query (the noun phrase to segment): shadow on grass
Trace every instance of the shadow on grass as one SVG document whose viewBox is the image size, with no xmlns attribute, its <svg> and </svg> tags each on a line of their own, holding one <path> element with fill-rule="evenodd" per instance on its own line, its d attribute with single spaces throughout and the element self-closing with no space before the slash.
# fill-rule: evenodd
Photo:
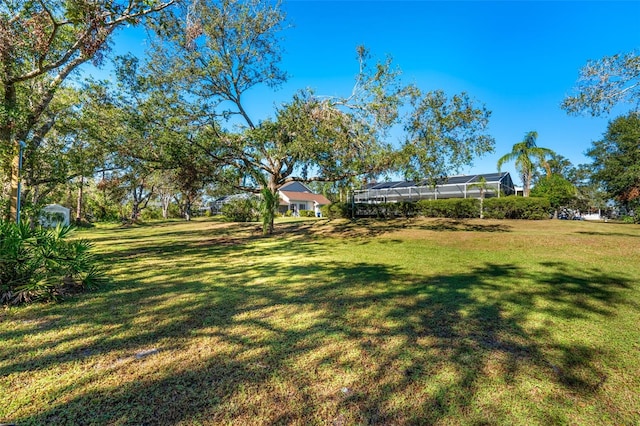
<svg viewBox="0 0 640 426">
<path fill-rule="evenodd" d="M 36 353 L 27 361 L 7 361 L 0 369 L 0 377 L 37 369 L 54 369 L 99 355 L 118 358 L 113 363 L 60 388 L 45 409 L 27 416 L 5 419 L 20 424 L 128 424 L 223 423 L 246 424 L 430 424 L 463 419 L 474 424 L 503 423 L 509 420 L 508 404 L 487 397 L 485 411 L 470 412 L 469 407 L 486 394 L 487 378 L 507 386 L 532 371 L 549 382 L 569 402 L 574 394 L 598 394 L 607 379 L 597 359 L 610 354 L 581 345 L 558 341 L 547 331 L 528 332 L 522 324 L 534 313 L 563 318 L 613 315 L 624 302 L 632 280 L 622 274 L 613 276 L 594 269 L 577 272 L 561 262 L 542 264 L 536 273 L 515 265 L 483 264 L 468 272 L 427 277 L 407 273 L 389 265 L 339 262 L 305 263 L 274 262 L 272 255 L 292 253 L 311 259 L 322 252 L 307 231 L 293 237 L 283 235 L 270 240 L 268 260 L 261 257 L 264 250 L 251 235 L 230 241 L 228 235 L 207 236 L 208 240 L 147 247 L 103 256 L 108 263 L 130 258 L 181 255 L 222 259 L 218 262 L 192 263 L 165 272 L 165 283 L 152 285 L 133 280 L 124 288 L 82 297 L 70 316 L 68 304 L 42 306 L 43 323 L 27 324 L 21 332 L 0 333 L 0 340 L 19 340 L 45 329 L 66 336 L 49 343 L 49 348 L 87 338 L 96 330 L 108 330 L 83 343 L 47 356 Z M 533 404 L 524 408 L 534 422 L 570 422 Z M 180 361 L 163 370 L 148 365 L 164 353 Z M 132 355 L 147 347 L 159 348 L 159 354 L 139 359 Z M 16 350 L 6 346 L 0 350 L 3 360 L 20 359 Z M 85 325 L 86 332 L 64 333 L 72 320 L 74 326 Z M 140 266 L 132 264 L 132 275 L 140 268 L 154 269 L 152 265 Z M 133 337 L 125 332 L 132 328 L 139 330 Z M 108 378 L 99 387 L 90 384 Z M 226 260 L 245 258 L 246 263 Z"/>
<path fill-rule="evenodd" d="M 279 224 L 280 232 L 284 233 L 291 232 L 322 236 L 336 236 L 355 239 L 366 239 L 401 230 L 424 230 L 440 232 L 510 232 L 510 226 L 502 223 L 483 223 L 471 220 L 439 219 L 416 219 L 412 218 L 402 219 L 381 219 L 362 218 L 354 220 L 322 220 L 305 224 Z"/>
<path fill-rule="evenodd" d="M 625 237 L 640 238 L 640 232 L 633 234 L 635 233 L 610 232 L 585 231 L 578 231 L 575 233 L 579 234 L 593 236 L 619 237 Z M 640 231 L 640 227 L 636 228 Z"/>
</svg>

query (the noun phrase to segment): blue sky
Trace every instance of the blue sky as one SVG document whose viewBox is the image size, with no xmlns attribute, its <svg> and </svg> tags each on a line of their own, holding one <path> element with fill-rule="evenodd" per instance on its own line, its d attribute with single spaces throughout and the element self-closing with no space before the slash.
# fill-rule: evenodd
<svg viewBox="0 0 640 426">
<path fill-rule="evenodd" d="M 607 122 L 616 115 L 599 118 L 569 116 L 558 107 L 576 82 L 579 70 L 588 60 L 640 48 L 640 1 L 607 2 L 585 1 L 449 1 L 318 1 L 288 0 L 282 5 L 292 27 L 282 33 L 284 52 L 282 66 L 290 75 L 288 82 L 276 92 L 263 87 L 249 96 L 249 109 L 255 118 L 262 119 L 273 114 L 274 106 L 288 100 L 296 90 L 308 87 L 323 95 L 348 95 L 357 71 L 356 46 L 365 45 L 374 57 L 383 58 L 389 55 L 403 72 L 403 81 L 415 84 L 425 91 L 442 89 L 449 94 L 465 91 L 493 111 L 488 131 L 496 140 L 495 152 L 475 160 L 473 166 L 464 168 L 461 173 L 495 172 L 498 158 L 504 154 L 530 130 L 539 132 L 538 145 L 553 149 L 576 164 L 590 162 L 584 153 L 606 130 Z M 142 44 L 142 33 L 124 31 L 117 36 L 116 45 L 127 44 L 135 53 Z M 515 182 L 520 180 L 511 163 L 502 169 L 511 172 Z M 620 107 L 618 114 L 627 111 Z"/>
</svg>

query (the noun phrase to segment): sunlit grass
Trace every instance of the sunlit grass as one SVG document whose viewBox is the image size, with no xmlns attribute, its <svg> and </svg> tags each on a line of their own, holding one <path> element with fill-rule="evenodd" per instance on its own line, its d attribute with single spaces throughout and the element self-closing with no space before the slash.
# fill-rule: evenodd
<svg viewBox="0 0 640 426">
<path fill-rule="evenodd" d="M 640 228 L 631 225 L 558 221 L 541 222 L 416 220 L 412 221 L 290 221 L 278 223 L 275 236 L 263 238 L 258 224 L 226 224 L 212 219 L 189 223 L 173 222 L 126 228 L 107 226 L 81 232 L 82 237 L 91 239 L 112 281 L 98 292 L 76 296 L 60 304 L 44 304 L 0 310 L 0 421 L 21 424 L 500 424 L 635 424 L 640 415 Z"/>
</svg>

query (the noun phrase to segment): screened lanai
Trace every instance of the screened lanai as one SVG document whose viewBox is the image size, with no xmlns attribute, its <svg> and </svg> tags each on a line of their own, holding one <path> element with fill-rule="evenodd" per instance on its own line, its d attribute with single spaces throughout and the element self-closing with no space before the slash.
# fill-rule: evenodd
<svg viewBox="0 0 640 426">
<path fill-rule="evenodd" d="M 516 189 L 508 172 L 497 173 L 454 176 L 442 179 L 434 186 L 426 181 L 419 182 L 407 181 L 385 182 L 367 185 L 365 189 L 354 191 L 354 203 L 376 203 L 410 201 L 416 201 L 424 199 L 467 198 L 479 198 L 481 189 L 479 185 L 482 177 L 486 180 L 485 198 L 496 197 L 516 194 Z"/>
</svg>

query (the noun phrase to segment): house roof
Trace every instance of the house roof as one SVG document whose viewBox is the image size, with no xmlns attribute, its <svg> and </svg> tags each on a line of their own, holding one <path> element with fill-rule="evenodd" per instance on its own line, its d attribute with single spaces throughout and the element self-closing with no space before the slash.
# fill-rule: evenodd
<svg viewBox="0 0 640 426">
<path fill-rule="evenodd" d="M 443 178 L 437 180 L 436 185 L 459 185 L 470 184 L 479 182 L 480 178 L 483 176 L 488 183 L 495 182 L 501 182 L 510 173 L 506 172 L 499 172 L 497 173 L 492 173 L 472 175 L 462 175 Z M 429 182 L 425 181 L 415 182 L 417 181 L 396 181 L 392 182 L 385 182 L 369 184 L 364 189 L 382 189 L 401 188 L 425 186 L 431 186 Z"/>
<path fill-rule="evenodd" d="M 281 191 L 294 192 L 305 192 L 312 193 L 312 191 L 305 185 L 301 182 L 295 181 L 291 182 L 289 182 L 283 185 L 280 189 Z"/>
<path fill-rule="evenodd" d="M 327 198 L 320 194 L 316 194 L 308 192 L 286 191 L 280 190 L 280 193 L 290 201 L 313 201 L 321 205 L 325 205 L 331 203 Z"/>
</svg>

